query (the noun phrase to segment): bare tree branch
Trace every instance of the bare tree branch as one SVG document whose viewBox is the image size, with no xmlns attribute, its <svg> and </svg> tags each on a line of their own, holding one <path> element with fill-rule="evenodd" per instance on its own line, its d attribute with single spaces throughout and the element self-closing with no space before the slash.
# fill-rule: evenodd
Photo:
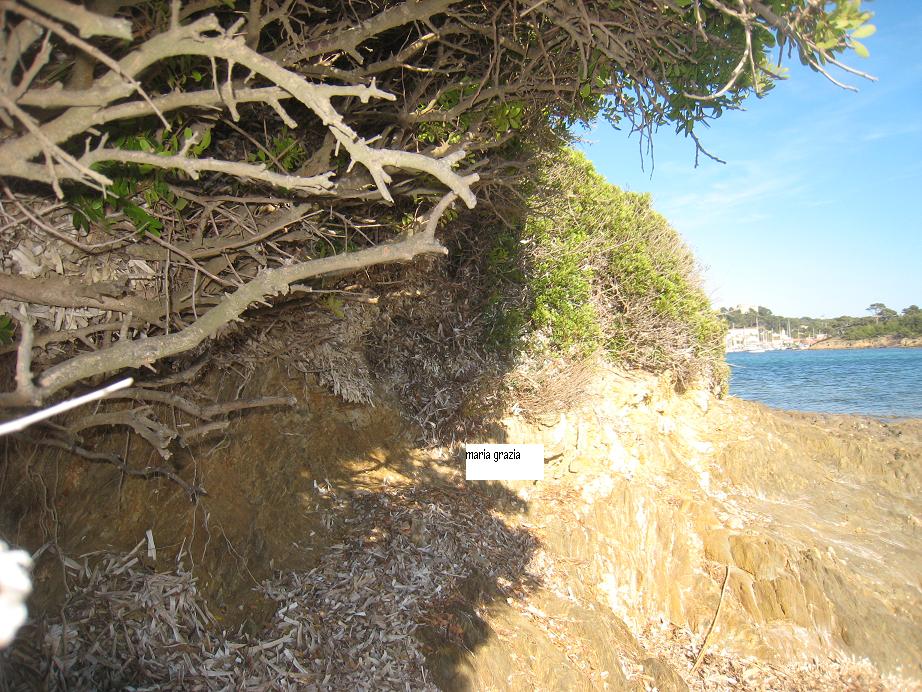
<svg viewBox="0 0 922 692">
<path fill-rule="evenodd" d="M 199 486 L 193 486 L 178 476 L 173 470 L 166 466 L 150 466 L 140 469 L 131 468 L 121 457 L 115 454 L 89 450 L 74 442 L 51 436 L 44 436 L 40 438 L 30 436 L 23 438 L 34 444 L 53 447 L 70 452 L 88 461 L 96 463 L 105 463 L 113 465 L 121 472 L 128 476 L 146 479 L 164 477 L 181 487 L 187 494 L 192 502 L 207 494 L 204 489 Z"/>
<path fill-rule="evenodd" d="M 419 255 L 430 253 L 445 254 L 445 248 L 436 241 L 419 236 L 393 245 L 381 245 L 355 252 L 306 262 L 288 267 L 266 270 L 199 318 L 195 323 L 173 334 L 118 344 L 102 351 L 82 354 L 47 370 L 39 377 L 39 395 L 43 398 L 88 377 L 155 362 L 163 358 L 190 350 L 206 339 L 215 335 L 223 326 L 240 317 L 249 306 L 270 296 L 285 293 L 291 283 L 330 273 L 348 271 L 390 262 L 409 261 Z M 14 405 L 25 403 L 20 396 L 0 395 L 0 404 Z"/>
<path fill-rule="evenodd" d="M 0 273 L 0 297 L 31 303 L 36 303 L 61 307 L 89 307 L 120 312 L 126 314 L 131 313 L 151 323 L 159 323 L 162 315 L 158 307 L 145 299 L 129 296 L 115 297 L 124 290 L 110 284 L 85 284 L 55 276 L 33 279 Z"/>
<path fill-rule="evenodd" d="M 16 395 L 22 398 L 25 402 L 35 404 L 40 403 L 40 397 L 33 382 L 33 375 L 31 367 L 32 360 L 33 332 L 32 326 L 33 322 L 23 305 L 18 313 L 14 311 L 10 314 L 20 323 L 21 333 L 20 342 L 17 353 L 16 372 Z"/>
<path fill-rule="evenodd" d="M 208 158 L 200 159 L 182 155 L 167 156 L 113 148 L 92 150 L 80 158 L 78 163 L 87 167 L 100 162 L 115 162 L 154 166 L 158 168 L 179 170 L 187 174 L 195 181 L 202 172 L 216 172 L 235 177 L 246 178 L 263 182 L 279 187 L 316 195 L 329 194 L 333 184 L 330 180 L 332 172 L 310 177 L 278 174 L 268 170 L 266 166 L 246 163 L 225 161 Z"/>
<path fill-rule="evenodd" d="M 82 38 L 91 38 L 95 36 L 107 36 L 128 41 L 132 39 L 131 24 L 128 20 L 102 16 L 87 10 L 83 6 L 60 0 L 25 0 L 28 4 L 60 21 L 77 27 Z"/>
</svg>

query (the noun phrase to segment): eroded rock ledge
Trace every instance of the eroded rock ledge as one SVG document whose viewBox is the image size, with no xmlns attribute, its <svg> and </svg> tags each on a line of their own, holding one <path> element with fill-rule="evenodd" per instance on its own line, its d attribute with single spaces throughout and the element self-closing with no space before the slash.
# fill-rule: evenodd
<svg viewBox="0 0 922 692">
<path fill-rule="evenodd" d="M 883 423 L 866 418 L 787 413 L 694 390 L 679 396 L 666 380 L 601 367 L 577 407 L 535 420 L 511 416 L 496 426 L 494 441 L 545 443 L 547 463 L 545 482 L 466 484 L 458 450 L 417 448 L 402 417 L 386 406 L 349 405 L 311 389 L 302 393 L 303 406 L 291 412 L 249 415 L 220 446 L 194 458 L 194 469 L 209 494 L 194 507 L 168 483 L 113 482 L 112 469 L 76 466 L 50 459 L 29 462 L 30 475 L 7 478 L 16 506 L 5 507 L 3 533 L 34 551 L 46 541 L 39 529 L 53 507 L 62 559 L 47 549 L 37 572 L 32 624 L 6 656 L 2 682 L 11 686 L 32 679 L 53 686 L 154 684 L 218 689 L 266 684 L 283 689 L 323 688 L 506 689 L 686 689 L 846 687 L 912 689 L 922 677 L 922 500 L 922 421 Z M 258 380 L 268 392 L 301 387 L 276 374 Z M 144 540 L 147 529 L 157 540 L 154 555 Z M 44 503 L 29 496 L 45 487 Z"/>
<path fill-rule="evenodd" d="M 917 348 L 922 347 L 922 337 L 881 336 L 867 339 L 848 340 L 839 338 L 829 338 L 814 344 L 811 349 L 819 350 L 840 349 L 885 348 Z"/>
</svg>

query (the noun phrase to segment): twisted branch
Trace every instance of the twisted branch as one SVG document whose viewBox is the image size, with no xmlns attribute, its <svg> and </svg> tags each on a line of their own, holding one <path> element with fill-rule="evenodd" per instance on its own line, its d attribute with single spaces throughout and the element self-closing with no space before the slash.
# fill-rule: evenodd
<svg viewBox="0 0 922 692">
<path fill-rule="evenodd" d="M 350 128 L 332 105 L 332 98 L 352 96 L 366 104 L 370 98 L 394 100 L 395 96 L 372 85 L 341 86 L 312 83 L 248 47 L 243 36 L 232 36 L 230 31 L 224 31 L 213 14 L 185 26 L 176 26 L 152 38 L 118 63 L 117 68 L 95 82 L 93 90 L 96 99 L 109 103 L 128 96 L 136 89 L 135 84 L 124 82 L 123 75 L 131 80 L 150 64 L 173 56 L 190 55 L 226 60 L 229 65 L 241 65 L 269 80 L 313 111 L 348 151 L 354 163 L 360 163 L 368 169 L 384 200 L 394 201 L 386 185 L 392 180 L 383 167 L 389 166 L 428 173 L 457 193 L 471 208 L 477 200 L 469 187 L 479 179 L 476 174 L 464 177 L 451 170 L 457 159 L 446 160 L 415 153 L 372 148 Z M 183 156 L 164 157 L 146 153 L 102 148 L 87 153 L 78 162 L 56 146 L 91 128 L 112 120 L 141 115 L 146 111 L 160 113 L 162 106 L 176 108 L 188 106 L 196 98 L 171 96 L 97 111 L 75 107 L 40 128 L 31 125 L 29 116 L 8 100 L 0 102 L 30 126 L 31 133 L 0 146 L 0 173 L 57 185 L 59 180 L 73 180 L 108 185 L 112 182 L 91 169 L 91 164 L 106 161 L 132 162 L 182 170 L 194 178 L 203 170 L 259 180 L 277 186 L 313 194 L 329 194 L 332 172 L 307 178 L 273 173 L 260 166 L 210 159 L 198 160 Z M 284 94 L 277 91 L 251 90 L 248 94 L 249 100 L 265 102 L 275 108 L 289 127 L 298 126 L 279 105 Z M 218 96 L 238 119 L 235 104 L 241 100 L 228 82 L 218 90 Z M 34 156 L 48 150 L 69 166 L 29 163 Z M 46 90 L 35 97 L 34 103 L 53 103 L 61 100 L 61 94 Z M 197 98 L 199 104 L 212 99 Z"/>
</svg>

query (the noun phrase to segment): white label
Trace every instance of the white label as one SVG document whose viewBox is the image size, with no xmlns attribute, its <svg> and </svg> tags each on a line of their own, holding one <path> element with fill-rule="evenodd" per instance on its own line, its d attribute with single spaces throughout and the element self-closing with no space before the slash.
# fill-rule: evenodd
<svg viewBox="0 0 922 692">
<path fill-rule="evenodd" d="M 466 449 L 466 480 L 544 480 L 544 448 L 542 444 L 467 444 Z"/>
</svg>

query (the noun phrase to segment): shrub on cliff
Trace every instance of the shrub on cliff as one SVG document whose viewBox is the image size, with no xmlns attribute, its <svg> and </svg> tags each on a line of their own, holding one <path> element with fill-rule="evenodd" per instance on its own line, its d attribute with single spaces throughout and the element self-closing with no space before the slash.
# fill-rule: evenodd
<svg viewBox="0 0 922 692">
<path fill-rule="evenodd" d="M 226 410 L 194 408 L 157 388 L 200 372 L 198 363 L 218 368 L 217 350 L 266 335 L 276 311 L 308 307 L 342 318 L 338 295 L 355 297 L 344 287 L 320 283 L 369 273 L 373 267 L 443 254 L 456 213 L 474 208 L 493 220 L 505 218 L 526 149 L 548 151 L 568 139 L 571 125 L 601 120 L 647 135 L 666 125 L 696 140 L 697 127 L 769 90 L 782 71 L 775 63 L 789 54 L 824 74 L 849 50 L 867 53 L 859 40 L 874 31 L 858 0 L 741 0 L 731 6 L 718 0 L 625 0 L 621 2 L 503 2 L 464 0 L 386 0 L 374 3 L 273 0 L 262 2 L 96 2 L 10 0 L 0 13 L 0 163 L 4 200 L 0 213 L 0 311 L 0 408 L 15 410 L 50 404 L 117 375 L 134 374 L 137 386 L 120 394 L 118 424 L 145 432 L 164 459 L 188 442 L 172 413 L 151 418 L 151 406 L 164 404 L 209 425 Z M 553 265 L 535 320 L 571 322 L 576 333 L 594 323 L 584 295 L 568 313 L 562 279 L 580 276 L 579 266 Z M 602 321 L 598 339 L 628 354 L 633 347 Z M 116 425 L 110 416 L 92 415 L 72 427 L 82 431 Z M 658 320 L 682 303 L 665 284 L 668 305 L 649 307 Z M 41 443 L 73 450 L 73 440 L 54 432 L 38 437 Z M 304 370 L 328 370 L 323 357 Z M 634 319 L 626 309 L 615 319 Z M 656 277 L 670 277 L 654 264 Z"/>
<path fill-rule="evenodd" d="M 580 356 L 601 349 L 617 361 L 656 372 L 672 370 L 681 385 L 698 378 L 717 385 L 724 379 L 722 366 L 724 326 L 701 288 L 694 256 L 667 220 L 653 209 L 649 195 L 626 192 L 607 182 L 582 154 L 567 148 L 545 157 L 542 174 L 530 194 L 531 211 L 521 225 L 517 239 L 510 233 L 499 236 L 491 256 L 494 274 L 510 289 L 517 285 L 525 297 L 495 313 L 495 332 L 508 344 L 511 336 L 523 337 L 529 348 L 542 348 L 554 353 Z"/>
</svg>

